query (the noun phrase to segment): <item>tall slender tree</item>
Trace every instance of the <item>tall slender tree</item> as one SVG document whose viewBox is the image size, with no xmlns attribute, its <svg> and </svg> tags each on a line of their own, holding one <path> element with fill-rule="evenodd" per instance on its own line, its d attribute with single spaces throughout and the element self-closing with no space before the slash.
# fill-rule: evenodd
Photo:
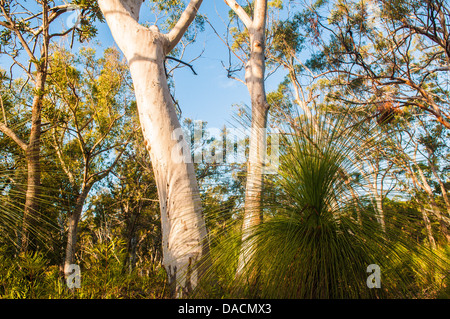
<svg viewBox="0 0 450 319">
<path fill-rule="evenodd" d="M 268 4 L 267 0 L 255 0 L 253 4 L 253 17 L 250 17 L 246 10 L 234 0 L 225 0 L 226 4 L 233 10 L 245 26 L 248 36 L 249 48 L 248 59 L 245 65 L 245 81 L 250 95 L 251 103 L 251 129 L 249 155 L 247 169 L 247 177 L 244 210 L 242 244 L 237 273 L 243 272 L 241 271 L 250 257 L 248 253 L 252 244 L 248 239 L 251 235 L 253 229 L 262 222 L 262 202 L 264 161 L 264 157 L 266 150 L 266 136 L 267 120 L 269 105 L 267 102 L 265 86 L 265 62 L 266 30 L 267 10 Z"/>
<path fill-rule="evenodd" d="M 73 37 L 76 33 L 81 39 L 89 37 L 95 34 L 95 29 L 90 22 L 99 17 L 94 10 L 86 10 L 94 7 L 93 1 L 73 2 L 84 12 L 80 15 L 81 25 L 75 24 L 63 32 L 52 32 L 50 26 L 63 14 L 73 9 L 73 4 L 63 3 L 59 5 L 54 1 L 44 0 L 25 4 L 18 0 L 10 1 L 0 0 L 0 31 L 2 42 L 0 53 L 10 58 L 11 64 L 10 71 L 17 68 L 26 74 L 26 83 L 31 82 L 33 86 L 33 97 L 31 105 L 30 129 L 27 140 L 23 139 L 12 129 L 8 125 L 6 117 L 0 121 L 0 131 L 18 144 L 25 154 L 28 175 L 21 238 L 21 251 L 27 251 L 31 242 L 35 241 L 31 229 L 35 229 L 40 219 L 38 199 L 41 180 L 41 171 L 40 158 L 42 126 L 42 103 L 46 93 L 46 81 L 49 70 L 49 49 L 51 40 L 72 33 Z"/>
<path fill-rule="evenodd" d="M 203 0 L 191 0 L 177 21 L 168 33 L 162 33 L 156 25 L 145 27 L 138 23 L 142 0 L 100 0 L 99 5 L 105 17 L 115 41 L 128 61 L 134 86 L 139 116 L 145 145 L 150 154 L 160 202 L 163 242 L 163 263 L 167 272 L 173 295 L 183 296 L 188 294 L 196 287 L 202 267 L 196 267 L 208 253 L 207 235 L 194 168 L 189 152 L 184 146 L 188 145 L 183 135 L 170 92 L 165 71 L 165 58 L 176 46 L 194 19 Z"/>
<path fill-rule="evenodd" d="M 92 49 L 88 48 L 80 50 L 78 57 L 64 50 L 58 49 L 52 51 L 52 60 L 50 64 L 52 72 L 48 77 L 48 91 L 46 102 L 53 106 L 48 112 L 48 119 L 53 126 L 51 140 L 61 168 L 66 174 L 74 195 L 75 201 L 67 218 L 67 227 L 68 231 L 65 258 L 64 263 L 65 275 L 69 275 L 70 265 L 74 263 L 78 230 L 78 224 L 82 214 L 84 205 L 91 190 L 96 184 L 108 175 L 120 159 L 130 138 L 128 131 L 134 132 L 126 115 L 127 104 L 133 105 L 132 91 L 128 90 L 128 71 L 124 62 L 120 62 L 120 55 L 118 51 L 113 49 L 106 49 L 103 58 L 95 59 L 96 52 Z"/>
</svg>

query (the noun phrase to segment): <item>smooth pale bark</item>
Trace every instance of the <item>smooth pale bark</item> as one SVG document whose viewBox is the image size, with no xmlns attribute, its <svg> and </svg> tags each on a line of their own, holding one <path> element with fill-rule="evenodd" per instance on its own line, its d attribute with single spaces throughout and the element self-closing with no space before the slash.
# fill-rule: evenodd
<svg viewBox="0 0 450 319">
<path fill-rule="evenodd" d="M 431 224 L 426 211 L 422 206 L 421 210 L 422 214 L 422 218 L 423 218 L 427 234 L 428 240 L 430 244 L 430 248 L 432 249 L 436 249 L 436 243 L 434 238 L 432 234 L 432 229 Z"/>
<path fill-rule="evenodd" d="M 68 238 L 66 248 L 64 264 L 64 273 L 66 278 L 71 274 L 71 270 L 70 265 L 74 263 L 75 252 L 77 240 L 78 226 L 79 221 L 81 216 L 84 204 L 89 192 L 94 183 L 84 184 L 80 193 L 77 197 L 76 203 L 73 213 L 69 216 L 68 225 Z"/>
<path fill-rule="evenodd" d="M 427 213 L 425 209 L 422 204 L 418 202 L 419 206 L 422 206 L 421 209 L 422 216 L 427 234 L 428 240 L 432 249 L 436 249 L 436 244 L 435 240 L 433 236 L 431 224 Z M 415 186 L 419 188 L 423 188 L 423 186 L 418 180 L 414 172 L 408 167 L 405 169 L 407 169 L 410 175 Z"/>
<path fill-rule="evenodd" d="M 450 242 L 450 235 L 447 224 L 444 219 L 438 205 L 435 200 L 432 188 L 431 187 L 427 181 L 425 176 L 421 168 L 417 165 L 418 172 L 420 177 L 421 177 L 422 183 L 422 187 L 428 195 L 433 213 L 437 218 L 440 224 L 440 228 L 442 233 L 448 242 Z"/>
<path fill-rule="evenodd" d="M 208 254 L 207 235 L 194 168 L 188 149 L 179 147 L 188 145 L 185 141 L 170 93 L 164 67 L 165 57 L 175 46 L 193 19 L 202 1 L 191 1 L 175 26 L 168 34 L 160 33 L 156 25 L 147 28 L 137 23 L 142 0 L 99 0 L 99 4 L 116 42 L 128 61 L 134 86 L 139 116 L 145 145 L 150 155 L 159 197 L 162 228 L 163 261 L 174 296 L 186 296 L 196 285 L 204 267 L 196 267 Z"/>
<path fill-rule="evenodd" d="M 301 97 L 300 92 L 300 87 L 301 87 L 296 77 L 295 73 L 291 70 L 289 70 L 289 77 L 293 85 L 295 96 L 295 101 L 300 107 L 304 113 L 307 118 L 308 119 L 312 121 L 313 120 L 311 111 L 304 99 Z"/>
<path fill-rule="evenodd" d="M 264 170 L 264 165 L 267 143 L 266 137 L 267 117 L 269 106 L 266 99 L 265 84 L 264 78 L 265 74 L 265 36 L 267 9 L 267 0 L 256 0 L 254 6 L 254 15 L 252 20 L 235 0 L 225 0 L 231 9 L 237 14 L 248 30 L 250 45 L 250 57 L 245 67 L 245 81 L 250 95 L 252 111 L 251 129 L 245 198 L 243 223 L 242 230 L 242 244 L 239 259 L 237 274 L 241 274 L 246 264 L 251 258 L 255 250 L 254 241 L 249 239 L 253 233 L 253 229 L 262 222 L 262 201 Z"/>
<path fill-rule="evenodd" d="M 384 235 L 386 233 L 386 229 L 384 212 L 383 207 L 383 200 L 382 195 L 378 193 L 376 182 L 378 181 L 375 178 L 374 183 L 372 190 L 374 198 L 375 203 L 376 217 L 377 221 L 380 225 L 383 233 Z"/>
<path fill-rule="evenodd" d="M 434 176 L 438 182 L 440 186 L 441 191 L 447 210 L 448 217 L 450 218 L 450 201 L 448 197 L 447 191 L 445 186 L 436 169 L 436 167 L 433 161 L 429 159 L 429 163 Z M 430 156 L 435 156 L 430 154 Z"/>
</svg>

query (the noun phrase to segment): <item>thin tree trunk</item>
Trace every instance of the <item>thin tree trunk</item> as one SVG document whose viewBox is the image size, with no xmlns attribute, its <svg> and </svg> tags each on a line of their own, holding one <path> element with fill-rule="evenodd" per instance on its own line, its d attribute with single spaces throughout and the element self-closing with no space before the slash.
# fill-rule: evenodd
<svg viewBox="0 0 450 319">
<path fill-rule="evenodd" d="M 422 214 L 422 218 L 423 218 L 427 234 L 427 236 L 430 246 L 432 249 L 436 249 L 436 243 L 432 233 L 432 229 L 430 221 L 428 217 L 428 215 L 424 207 L 422 207 L 421 210 Z"/>
<path fill-rule="evenodd" d="M 27 172 L 27 186 L 21 238 L 21 251 L 26 252 L 29 248 L 30 244 L 36 245 L 36 229 L 39 218 L 38 205 L 39 207 L 38 199 L 41 176 L 40 158 L 41 122 L 42 96 L 46 80 L 46 72 L 38 71 L 36 78 L 36 84 L 35 88 L 36 94 L 33 99 L 32 110 L 31 129 L 29 143 L 26 150 Z"/>
<path fill-rule="evenodd" d="M 417 165 L 416 165 L 420 176 L 422 181 L 423 188 L 427 194 L 430 200 L 431 206 L 433 213 L 437 218 L 440 224 L 440 228 L 442 233 L 448 242 L 450 242 L 450 234 L 448 230 L 448 227 L 436 202 L 431 187 L 427 181 L 425 176 L 421 168 Z"/>
<path fill-rule="evenodd" d="M 135 266 L 136 262 L 136 251 L 137 247 L 136 226 L 142 207 L 142 203 L 139 203 L 139 205 L 130 211 L 130 206 L 128 201 L 123 209 L 125 216 L 129 216 L 126 219 L 126 233 L 127 243 L 125 260 L 124 261 L 122 271 L 124 274 L 127 270 L 129 274 L 132 272 Z"/>
<path fill-rule="evenodd" d="M 450 217 L 450 201 L 448 197 L 447 191 L 444 184 L 442 180 L 439 176 L 437 172 L 436 168 L 434 164 L 430 159 L 429 162 L 431 169 L 433 173 L 440 186 L 445 205 L 446 205 L 448 217 Z"/>
<path fill-rule="evenodd" d="M 99 4 L 117 44 L 124 54 L 128 61 L 136 95 L 139 117 L 144 138 L 144 143 L 150 155 L 159 197 L 160 205 L 162 229 L 163 263 L 167 273 L 172 294 L 176 296 L 186 296 L 194 289 L 204 268 L 197 265 L 209 254 L 206 230 L 194 168 L 181 128 L 170 93 L 164 67 L 165 57 L 174 47 L 194 17 L 202 1 L 191 1 L 175 26 L 167 35 L 160 33 L 156 26 L 145 28 L 137 23 L 142 0 L 100 0 Z"/>
<path fill-rule="evenodd" d="M 375 190 L 374 193 L 375 202 L 376 206 L 375 205 L 376 212 L 376 216 L 377 220 L 381 227 L 383 234 L 386 234 L 386 229 L 384 212 L 383 207 L 383 200 L 381 195 Z"/>
<path fill-rule="evenodd" d="M 135 268 L 137 255 L 137 240 L 135 232 L 129 240 L 128 247 L 128 259 L 127 263 L 128 267 L 128 272 L 131 274 Z"/>
<path fill-rule="evenodd" d="M 360 226 L 362 226 L 363 223 L 362 218 L 361 210 L 359 205 L 359 201 L 357 196 L 352 186 L 351 186 L 348 178 L 345 178 L 345 182 L 348 186 L 349 190 L 350 190 L 352 198 L 356 206 L 357 221 Z"/>
<path fill-rule="evenodd" d="M 262 205 L 263 181 L 264 176 L 263 172 L 264 166 L 264 155 L 266 144 L 266 133 L 265 131 L 267 115 L 267 110 L 263 110 L 264 114 L 259 113 L 260 110 L 255 110 L 252 116 L 252 127 L 250 139 L 250 144 L 249 159 L 247 167 L 247 176 L 245 196 L 243 224 L 242 227 L 242 244 L 237 273 L 241 274 L 246 264 L 252 257 L 255 250 L 254 241 L 250 239 L 254 233 L 255 227 L 262 223 L 263 218 Z"/>
<path fill-rule="evenodd" d="M 35 93 L 32 105 L 32 112 L 31 127 L 29 143 L 26 150 L 27 170 L 28 177 L 27 182 L 27 187 L 22 228 L 21 241 L 21 251 L 25 252 L 28 250 L 30 243 L 36 245 L 37 222 L 39 221 L 38 202 L 39 189 L 41 181 L 40 154 L 41 132 L 41 112 L 47 74 L 48 62 L 48 51 L 50 38 L 49 34 L 48 7 L 47 1 L 43 1 L 42 6 L 43 10 L 42 15 L 43 38 L 41 48 L 41 61 L 35 63 L 36 70 L 35 87 Z M 34 234 L 30 231 L 33 230 Z"/>
<path fill-rule="evenodd" d="M 426 231 L 428 240 L 432 249 L 436 248 L 436 244 L 435 240 L 433 236 L 431 224 L 427 213 L 423 205 L 418 202 L 417 202 L 421 208 L 422 218 L 423 218 Z M 409 167 L 407 169 L 409 172 L 413 181 L 414 185 L 423 189 L 424 187 L 418 180 L 414 173 L 412 171 Z"/>
<path fill-rule="evenodd" d="M 87 185 L 83 185 L 82 190 L 77 198 L 75 207 L 72 213 L 69 217 L 68 222 L 68 232 L 64 265 L 64 272 L 66 278 L 69 274 L 70 265 L 74 263 L 76 248 L 78 229 L 78 225 L 83 209 L 85 201 L 92 186 L 92 184 Z"/>
<path fill-rule="evenodd" d="M 266 153 L 266 140 L 267 118 L 269 107 L 266 99 L 265 82 L 265 32 L 266 26 L 267 4 L 267 0 L 256 0 L 254 7 L 254 15 L 252 20 L 234 0 L 230 1 L 224 1 L 234 10 L 245 25 L 249 33 L 250 49 L 250 57 L 245 68 L 245 80 L 250 96 L 252 108 L 251 130 L 247 171 L 247 176 L 242 233 L 242 243 L 237 271 L 237 275 L 241 274 L 246 264 L 252 257 L 255 250 L 254 241 L 248 239 L 254 234 L 253 229 L 262 222 L 263 215 L 262 208 L 262 202 L 264 171 L 264 157 Z"/>
<path fill-rule="evenodd" d="M 295 94 L 295 100 L 302 110 L 307 118 L 307 119 L 312 120 L 312 113 L 310 109 L 304 100 L 300 95 L 300 85 L 298 81 L 294 72 L 290 68 L 289 73 L 289 77 L 293 86 Z"/>
</svg>

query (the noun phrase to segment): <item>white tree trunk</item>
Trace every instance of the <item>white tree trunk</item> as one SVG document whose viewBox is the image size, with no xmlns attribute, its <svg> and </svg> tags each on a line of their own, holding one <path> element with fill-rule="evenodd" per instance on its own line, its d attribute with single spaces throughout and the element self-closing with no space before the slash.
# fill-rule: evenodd
<svg viewBox="0 0 450 319">
<path fill-rule="evenodd" d="M 75 256 L 77 240 L 78 228 L 78 224 L 83 210 L 84 204 L 89 192 L 93 185 L 91 182 L 89 185 L 83 184 L 82 189 L 80 193 L 77 197 L 76 204 L 74 210 L 70 215 L 68 219 L 68 233 L 65 256 L 64 261 L 64 274 L 66 279 L 70 275 L 72 270 L 71 266 L 75 260 Z"/>
<path fill-rule="evenodd" d="M 423 218 L 427 234 L 428 239 L 430 246 L 431 249 L 436 249 L 436 243 L 434 238 L 432 234 L 432 229 L 430 221 L 428 217 L 428 215 L 424 207 L 421 208 L 422 218 Z"/>
<path fill-rule="evenodd" d="M 264 170 L 264 157 L 266 153 L 266 139 L 267 117 L 269 106 L 266 99 L 265 84 L 265 37 L 267 6 L 267 0 L 256 0 L 254 6 L 254 15 L 252 20 L 235 0 L 224 0 L 237 14 L 248 30 L 250 43 L 250 57 L 246 65 L 245 80 L 250 95 L 252 108 L 251 130 L 245 199 L 243 224 L 242 229 L 242 244 L 238 264 L 237 275 L 241 274 L 245 266 L 252 256 L 255 250 L 254 241 L 249 239 L 253 234 L 253 229 L 262 222 L 262 201 Z"/>
<path fill-rule="evenodd" d="M 375 204 L 376 218 L 378 223 L 380 224 L 383 234 L 386 234 L 386 229 L 384 212 L 383 205 L 383 199 L 382 190 L 380 190 L 381 194 L 378 192 L 376 182 L 377 184 L 377 180 L 375 177 L 374 182 L 372 189 L 372 191 L 374 198 Z"/>
<path fill-rule="evenodd" d="M 195 15 L 201 1 L 191 1 L 174 29 L 168 35 L 160 33 L 156 26 L 147 28 L 138 24 L 139 10 L 143 0 L 99 0 L 99 4 L 116 42 L 128 61 L 133 81 L 141 126 L 144 138 L 144 143 L 150 155 L 155 176 L 160 203 L 163 243 L 163 263 L 168 275 L 173 295 L 185 296 L 196 286 L 201 269 L 195 266 L 208 254 L 207 234 L 193 164 L 190 158 L 190 151 L 184 148 L 185 154 L 179 145 L 186 145 L 170 94 L 164 67 L 165 57 L 176 44 Z"/>
<path fill-rule="evenodd" d="M 429 163 L 434 176 L 438 182 L 439 183 L 442 194 L 447 210 L 448 217 L 450 217 L 450 202 L 445 186 L 436 169 L 436 167 L 433 161 L 429 160 Z"/>
<path fill-rule="evenodd" d="M 426 178 L 423 171 L 422 170 L 417 164 L 416 166 L 418 169 L 419 175 L 422 181 L 423 188 L 428 195 L 433 213 L 437 218 L 440 224 L 440 228 L 442 233 L 448 242 L 450 242 L 450 233 L 449 233 L 447 224 L 442 214 L 438 205 L 435 200 L 434 196 L 433 191 Z"/>
</svg>

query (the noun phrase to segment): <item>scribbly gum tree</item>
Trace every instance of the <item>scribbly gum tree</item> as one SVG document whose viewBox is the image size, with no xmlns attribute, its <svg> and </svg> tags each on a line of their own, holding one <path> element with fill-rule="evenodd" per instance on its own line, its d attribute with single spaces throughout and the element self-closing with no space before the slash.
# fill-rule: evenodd
<svg viewBox="0 0 450 319">
<path fill-rule="evenodd" d="M 243 268 L 251 256 L 254 249 L 253 245 L 249 239 L 255 226 L 259 225 L 262 221 L 262 206 L 261 202 L 262 198 L 263 184 L 264 157 L 266 150 L 266 138 L 267 118 L 269 107 L 266 97 L 265 86 L 265 54 L 266 38 L 267 0 L 255 0 L 253 3 L 253 16 L 251 17 L 244 8 L 239 5 L 235 0 L 225 0 L 225 2 L 234 12 L 245 26 L 248 36 L 248 58 L 245 65 L 245 83 L 248 89 L 251 101 L 251 128 L 245 199 L 243 226 L 242 244 L 238 267 L 238 274 L 242 272 Z"/>
<path fill-rule="evenodd" d="M 165 72 L 165 59 L 181 39 L 196 15 L 202 0 L 191 0 L 169 33 L 162 33 L 156 25 L 145 27 L 139 24 L 139 14 L 143 0 L 99 0 L 98 2 L 115 40 L 128 62 L 134 86 L 140 122 L 145 146 L 150 154 L 159 196 L 163 239 L 163 264 L 166 270 L 173 295 L 184 296 L 190 293 L 197 284 L 199 276 L 206 266 L 197 266 L 207 258 L 209 248 L 206 239 L 207 235 L 194 168 L 189 152 L 183 152 L 182 146 L 185 141 L 169 89 Z"/>
</svg>

